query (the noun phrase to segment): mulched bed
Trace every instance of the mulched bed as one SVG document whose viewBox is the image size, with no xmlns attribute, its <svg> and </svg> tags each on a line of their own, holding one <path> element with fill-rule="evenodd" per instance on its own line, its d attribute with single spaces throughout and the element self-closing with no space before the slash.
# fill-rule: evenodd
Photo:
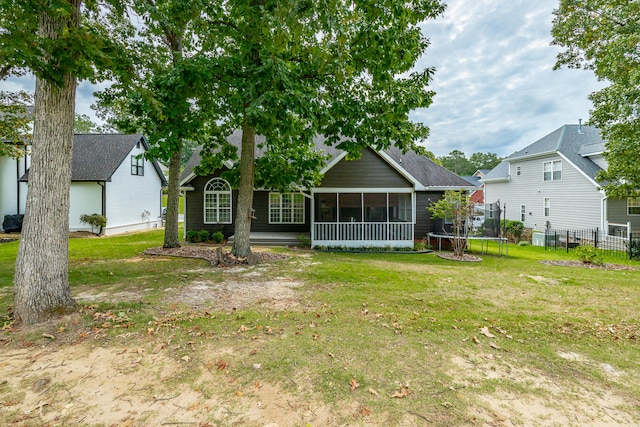
<svg viewBox="0 0 640 427">
<path fill-rule="evenodd" d="M 576 267 L 593 269 L 608 270 L 640 270 L 640 268 L 635 267 L 626 265 L 608 263 L 600 265 L 580 262 L 581 261 L 559 260 L 544 260 L 539 262 L 548 265 L 561 266 Z"/>
<path fill-rule="evenodd" d="M 200 245 L 184 245 L 177 248 L 170 248 L 156 247 L 148 249 L 143 252 L 148 255 L 163 256 L 168 256 L 203 259 L 208 261 L 213 265 L 220 267 L 225 267 L 243 265 L 249 265 L 248 258 L 240 258 L 236 257 L 229 252 L 222 249 L 223 260 L 220 262 L 217 251 L 219 247 L 215 247 Z M 289 258 L 289 255 L 262 251 L 254 251 L 253 254 L 256 258 L 258 263 L 266 263 L 285 259 Z"/>
<path fill-rule="evenodd" d="M 438 257 L 449 260 L 465 262 L 478 262 L 482 261 L 482 258 L 472 255 L 468 254 L 464 254 L 461 256 L 457 256 L 453 253 L 441 252 L 442 253 L 438 253 Z"/>
</svg>

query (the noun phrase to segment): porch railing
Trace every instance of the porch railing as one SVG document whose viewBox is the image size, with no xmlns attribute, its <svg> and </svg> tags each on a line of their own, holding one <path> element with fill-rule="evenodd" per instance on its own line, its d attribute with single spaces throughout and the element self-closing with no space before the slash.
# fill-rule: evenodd
<svg viewBox="0 0 640 427">
<path fill-rule="evenodd" d="M 411 223 L 380 223 L 355 222 L 351 223 L 314 223 L 312 241 L 312 245 L 331 246 L 392 246 L 401 247 L 413 245 L 414 235 L 414 225 Z"/>
</svg>

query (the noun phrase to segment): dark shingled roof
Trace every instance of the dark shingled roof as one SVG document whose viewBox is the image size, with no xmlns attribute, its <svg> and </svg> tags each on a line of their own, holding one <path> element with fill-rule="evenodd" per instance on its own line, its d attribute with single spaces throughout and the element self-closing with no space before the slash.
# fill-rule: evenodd
<svg viewBox="0 0 640 427">
<path fill-rule="evenodd" d="M 403 154 L 401 150 L 395 147 L 392 147 L 384 151 L 388 156 L 420 183 L 426 187 L 444 187 L 459 188 L 472 186 L 468 182 L 452 172 L 434 162 L 428 158 L 417 153 L 411 150 Z M 195 167 L 200 164 L 202 147 L 198 147 L 194 152 L 185 167 L 180 178 L 180 183 L 187 184 L 183 181 L 192 174 Z M 315 146 L 317 150 L 324 151 L 329 157 L 329 161 L 341 155 L 343 151 L 332 146 L 326 145 L 324 136 L 317 136 L 314 140 Z M 236 130 L 229 136 L 228 141 L 233 145 L 238 148 L 238 153 L 241 145 L 241 131 Z M 257 146 L 265 140 L 264 136 L 258 135 L 256 138 L 256 157 L 260 157 L 264 151 Z"/>
<path fill-rule="evenodd" d="M 594 144 L 603 143 L 599 129 L 591 126 L 577 125 L 565 125 L 525 148 L 509 156 L 506 160 L 513 161 L 539 154 L 556 152 L 562 154 L 572 163 L 588 176 L 595 181 L 595 176 L 602 168 L 589 159 L 580 154 L 583 146 Z"/>
<path fill-rule="evenodd" d="M 504 162 L 499 165 L 483 178 L 483 181 L 505 177 L 509 174 L 508 164 L 547 154 L 562 154 L 581 171 L 595 182 L 595 176 L 602 168 L 583 154 L 593 153 L 593 147 L 604 148 L 604 144 L 599 129 L 591 126 L 577 125 L 564 125 L 523 149 L 516 152 L 506 158 Z"/>
<path fill-rule="evenodd" d="M 147 141 L 142 134 L 74 134 L 72 168 L 72 181 L 109 181 L 117 169 L 129 155 L 138 142 L 142 143 L 145 149 L 149 148 Z M 165 186 L 167 182 L 156 161 L 152 161 L 155 170 Z M 28 181 L 28 171 L 19 180 Z"/>
</svg>

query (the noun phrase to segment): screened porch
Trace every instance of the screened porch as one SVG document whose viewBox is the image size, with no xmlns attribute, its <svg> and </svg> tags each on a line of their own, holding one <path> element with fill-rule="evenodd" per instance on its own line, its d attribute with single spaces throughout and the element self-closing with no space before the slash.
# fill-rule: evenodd
<svg viewBox="0 0 640 427">
<path fill-rule="evenodd" d="M 313 214 L 311 232 L 312 246 L 343 247 L 412 247 L 414 243 L 415 207 L 414 192 L 346 192 L 313 193 Z"/>
</svg>

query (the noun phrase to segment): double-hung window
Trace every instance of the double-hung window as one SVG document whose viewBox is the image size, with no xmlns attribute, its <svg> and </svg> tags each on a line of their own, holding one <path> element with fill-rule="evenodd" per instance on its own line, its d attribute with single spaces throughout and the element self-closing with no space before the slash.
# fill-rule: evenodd
<svg viewBox="0 0 640 427">
<path fill-rule="evenodd" d="M 640 198 L 628 198 L 627 201 L 627 214 L 630 215 L 640 215 Z"/>
<path fill-rule="evenodd" d="M 295 224 L 303 224 L 305 221 L 305 205 L 304 196 L 300 193 L 269 193 L 269 223 L 274 224 L 282 223 Z"/>
<path fill-rule="evenodd" d="M 205 185 L 204 194 L 204 224 L 227 224 L 231 223 L 232 213 L 231 188 L 228 182 L 220 178 L 213 178 Z"/>
<path fill-rule="evenodd" d="M 520 208 L 520 221 L 524 223 L 526 219 L 526 207 L 525 205 L 521 205 Z"/>
<path fill-rule="evenodd" d="M 544 200 L 544 215 L 545 217 L 549 217 L 550 215 L 550 197 L 545 197 Z"/>
<path fill-rule="evenodd" d="M 550 161 L 544 162 L 543 167 L 543 181 L 554 181 L 561 180 L 562 176 L 562 160 L 556 160 L 554 161 Z"/>
<path fill-rule="evenodd" d="M 138 155 L 131 155 L 131 175 L 143 176 L 144 174 L 144 159 L 141 157 L 136 156 Z"/>
</svg>

